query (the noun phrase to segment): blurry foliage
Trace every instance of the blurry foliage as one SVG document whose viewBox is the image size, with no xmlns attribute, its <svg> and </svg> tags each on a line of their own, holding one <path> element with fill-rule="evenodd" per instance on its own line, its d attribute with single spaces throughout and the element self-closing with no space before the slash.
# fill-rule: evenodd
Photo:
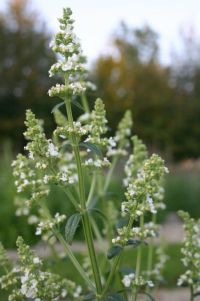
<svg viewBox="0 0 200 301">
<path fill-rule="evenodd" d="M 196 51 L 197 54 L 193 60 L 188 56 L 185 61 L 180 59 L 178 67 L 176 59 L 172 66 L 164 67 L 159 60 L 159 49 L 158 36 L 151 28 L 147 27 L 140 29 L 133 29 L 122 23 L 113 39 L 113 43 L 114 55 L 109 55 L 101 56 L 97 61 L 93 71 L 98 89 L 98 94 L 103 98 L 107 108 L 110 122 L 114 128 L 125 110 L 130 108 L 133 113 L 135 132 L 142 137 L 145 142 L 154 150 L 155 148 L 165 153 L 166 157 L 170 159 L 182 159 L 189 156 L 198 157 L 199 153 L 200 124 L 199 120 L 200 112 L 200 63 L 193 63 L 200 60 L 200 52 Z M 193 93 L 185 88 L 189 82 L 193 88 Z M 188 53 L 187 47 L 184 47 L 183 52 Z M 189 55 L 193 56 L 191 50 Z M 193 48 L 197 46 L 193 44 Z"/>
<path fill-rule="evenodd" d="M 95 80 L 98 87 L 97 95 L 102 97 L 106 105 L 111 126 L 113 130 L 126 109 L 132 109 L 134 120 L 134 132 L 141 136 L 151 149 L 163 152 L 166 158 L 179 160 L 188 157 L 199 157 L 200 119 L 200 44 L 197 38 L 190 33 L 182 38 L 183 47 L 180 55 L 175 54 L 170 66 L 163 66 L 159 60 L 159 41 L 157 33 L 147 26 L 139 29 L 131 29 L 123 22 L 115 33 L 112 44 L 113 55 L 100 56 L 94 65 L 90 75 Z M 40 117 L 44 119 L 47 131 L 52 127 L 53 121 L 47 117 L 53 106 L 47 95 L 48 88 L 53 84 L 48 76 L 48 71 L 54 60 L 54 54 L 49 49 L 50 35 L 38 14 L 30 9 L 30 0 L 9 0 L 6 12 L 0 14 L 0 39 L 2 47 L 0 47 L 0 141 L 10 138 L 14 141 L 16 149 L 23 147 L 23 138 L 22 134 L 24 126 L 23 122 L 25 109 L 30 108 Z M 90 102 L 93 103 L 93 95 L 89 95 Z"/>
<path fill-rule="evenodd" d="M 47 95 L 48 87 L 52 84 L 48 77 L 48 71 L 50 66 L 54 61 L 54 56 L 49 49 L 49 38 L 50 36 L 45 27 L 45 24 L 40 21 L 35 12 L 30 10 L 28 0 L 11 0 L 8 4 L 6 12 L 0 15 L 0 39 L 1 43 L 0 52 L 0 104 L 1 108 L 0 115 L 0 137 L 1 141 L 5 138 L 12 138 L 21 148 L 22 142 L 22 134 L 24 123 L 25 108 L 32 108 L 35 113 L 40 117 L 45 118 L 51 109 L 52 104 Z M 52 121 L 48 119 L 46 120 L 48 128 Z"/>
<path fill-rule="evenodd" d="M 19 235 L 23 235 L 24 238 L 31 243 L 35 243 L 37 238 L 35 238 L 34 232 L 34 228 L 30 226 L 27 226 L 27 222 L 26 218 L 22 217 L 20 218 L 15 215 L 15 211 L 14 200 L 16 196 L 16 188 L 14 184 L 14 180 L 12 174 L 12 170 L 11 166 L 12 156 L 11 147 L 9 143 L 6 143 L 3 148 L 3 154 L 1 155 L 0 166 L 0 209 L 1 207 L 0 214 L 0 241 L 2 241 L 6 247 L 14 247 L 16 239 Z"/>
</svg>

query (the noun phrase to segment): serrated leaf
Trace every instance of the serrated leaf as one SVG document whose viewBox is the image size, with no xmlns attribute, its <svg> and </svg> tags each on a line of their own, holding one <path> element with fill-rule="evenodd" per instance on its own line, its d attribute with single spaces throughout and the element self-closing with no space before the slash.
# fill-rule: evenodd
<svg viewBox="0 0 200 301">
<path fill-rule="evenodd" d="M 150 293 L 143 292 L 140 294 L 146 295 L 149 299 L 151 301 L 155 301 L 155 300 L 152 295 L 148 294 Z"/>
<path fill-rule="evenodd" d="M 120 294 L 114 293 L 112 294 L 111 294 L 105 297 L 104 300 L 105 301 L 126 301 Z"/>
<path fill-rule="evenodd" d="M 59 108 L 65 104 L 64 100 L 63 102 L 59 103 L 53 107 L 52 111 L 50 112 L 53 113 Z"/>
<path fill-rule="evenodd" d="M 111 247 L 108 252 L 107 257 L 109 259 L 111 259 L 119 254 L 123 249 L 120 245 L 115 245 Z"/>
<path fill-rule="evenodd" d="M 72 105 L 73 104 L 81 110 L 84 111 L 84 109 L 77 100 L 73 99 L 71 101 Z"/>
<path fill-rule="evenodd" d="M 76 231 L 80 221 L 81 217 L 80 213 L 76 213 L 69 217 L 69 219 L 67 221 L 65 228 L 65 238 L 67 242 L 67 243 L 71 244 Z"/>
<path fill-rule="evenodd" d="M 95 144 L 88 142 L 82 142 L 81 141 L 80 146 L 86 147 L 84 148 L 89 149 L 94 152 L 99 156 L 102 156 L 102 152 L 101 151 Z"/>
</svg>

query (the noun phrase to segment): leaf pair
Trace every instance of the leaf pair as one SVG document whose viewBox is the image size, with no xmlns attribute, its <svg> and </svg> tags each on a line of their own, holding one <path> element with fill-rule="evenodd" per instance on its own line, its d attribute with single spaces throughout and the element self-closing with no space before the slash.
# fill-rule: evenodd
<svg viewBox="0 0 200 301">
<path fill-rule="evenodd" d="M 50 112 L 53 113 L 57 110 L 66 103 L 64 101 L 60 103 L 59 103 L 53 107 L 52 111 Z M 74 99 L 72 99 L 71 102 L 73 104 L 81 110 L 84 111 L 84 109 L 79 103 L 79 102 Z"/>
</svg>

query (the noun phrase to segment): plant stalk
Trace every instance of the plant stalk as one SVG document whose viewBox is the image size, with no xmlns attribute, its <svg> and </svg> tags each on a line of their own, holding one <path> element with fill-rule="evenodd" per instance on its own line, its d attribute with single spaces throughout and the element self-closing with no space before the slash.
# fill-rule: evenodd
<svg viewBox="0 0 200 301">
<path fill-rule="evenodd" d="M 81 99 L 83 107 L 86 113 L 90 113 L 90 110 L 87 99 L 86 94 L 83 92 L 81 95 Z"/>
<path fill-rule="evenodd" d="M 82 222 L 83 224 L 85 237 L 91 262 L 96 288 L 97 295 L 101 295 L 102 288 L 100 274 L 97 262 L 94 245 L 92 231 L 90 222 L 89 217 L 86 206 L 85 186 L 84 184 L 83 169 L 82 169 L 80 153 L 77 137 L 72 133 L 71 138 L 72 146 L 75 157 L 76 165 L 77 165 L 78 181 L 79 193 L 81 210 L 82 212 Z M 70 99 L 66 99 L 65 103 L 66 105 L 67 114 L 69 123 L 72 128 L 74 127 L 73 118 L 71 107 Z"/>
<path fill-rule="evenodd" d="M 153 260 L 153 254 L 154 248 L 153 244 L 150 244 L 148 247 L 148 253 L 147 268 L 147 272 L 150 272 L 152 270 Z M 156 223 L 156 216 L 154 213 L 152 216 L 152 221 L 155 225 Z M 148 277 L 149 279 L 149 276 Z"/>
</svg>

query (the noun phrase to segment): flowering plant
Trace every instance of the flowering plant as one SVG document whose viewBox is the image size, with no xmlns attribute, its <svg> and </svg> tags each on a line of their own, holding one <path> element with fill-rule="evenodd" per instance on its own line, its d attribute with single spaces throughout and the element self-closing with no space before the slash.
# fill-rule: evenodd
<svg viewBox="0 0 200 301">
<path fill-rule="evenodd" d="M 185 235 L 182 248 L 181 247 L 182 258 L 181 260 L 186 270 L 185 273 L 180 276 L 177 282 L 177 286 L 187 286 L 190 288 L 191 296 L 191 301 L 196 297 L 200 295 L 200 220 L 195 221 L 187 212 L 180 211 L 179 214 L 184 221 L 184 225 Z"/>
<path fill-rule="evenodd" d="M 49 96 L 60 98 L 61 102 L 54 107 L 53 112 L 57 126 L 50 139 L 46 137 L 41 120 L 37 120 L 32 110 L 27 110 L 25 124 L 27 128 L 24 135 L 28 142 L 25 148 L 27 155 L 19 154 L 12 165 L 15 178 L 15 183 L 19 196 L 16 200 L 17 209 L 16 215 L 26 215 L 29 223 L 35 224 L 36 228 L 35 234 L 52 247 L 58 242 L 62 245 L 64 253 L 68 257 L 83 280 L 83 285 L 76 284 L 69 280 L 45 270 L 42 260 L 26 245 L 20 236 L 17 241 L 19 264 L 13 267 L 9 260 L 2 245 L 0 247 L 0 264 L 5 268 L 5 275 L 0 278 L 1 287 L 10 291 L 9 300 L 33 300 L 37 301 L 60 300 L 137 300 L 139 294 L 145 294 L 150 299 L 149 289 L 158 284 L 161 279 L 161 271 L 166 260 L 160 248 L 157 252 L 158 260 L 153 267 L 153 259 L 154 247 L 150 242 L 157 234 L 156 215 L 159 209 L 164 209 L 162 183 L 164 175 L 169 170 L 164 166 L 164 162 L 156 153 L 149 157 L 146 147 L 137 136 L 132 136 L 132 119 L 130 111 L 127 111 L 119 124 L 115 136 L 109 138 L 105 108 L 102 99 L 97 99 L 91 112 L 87 101 L 86 90 L 95 88 L 93 84 L 87 81 L 87 71 L 84 66 L 85 59 L 82 54 L 80 43 L 75 34 L 74 30 L 71 9 L 63 9 L 63 16 L 59 19 L 60 31 L 56 34 L 51 46 L 54 52 L 58 53 L 59 60 L 50 68 L 49 76 L 57 76 L 63 82 L 51 88 L 48 92 Z M 127 158 L 129 147 L 133 147 L 132 153 L 126 161 L 124 170 L 125 176 L 123 183 L 125 191 L 124 198 L 121 202 L 120 213 L 112 196 L 109 192 L 111 180 L 117 164 L 121 157 Z M 67 217 L 67 212 L 52 214 L 46 201 L 52 185 L 56 185 L 66 193 L 66 202 L 71 202 L 74 209 L 73 215 Z M 83 263 L 79 262 L 72 250 L 71 246 L 77 227 L 81 224 L 89 255 Z M 125 273 L 120 270 L 120 262 L 124 252 L 127 247 L 138 248 L 137 257 L 135 269 Z M 141 269 L 143 247 L 148 247 L 148 264 L 146 272 Z M 72 108 L 75 104 L 85 112 L 75 122 Z M 98 241 L 103 255 L 103 263 L 95 250 L 94 235 Z M 103 230 L 97 224 L 94 214 L 98 214 L 103 217 Z M 119 289 L 115 289 L 112 284 L 116 274 L 120 277 Z M 108 251 L 104 243 L 106 240 L 109 245 Z M 90 182 L 88 191 L 86 185 L 86 180 Z M 65 107 L 66 113 L 61 112 L 61 107 Z M 65 231 L 61 230 L 64 223 Z"/>
</svg>

